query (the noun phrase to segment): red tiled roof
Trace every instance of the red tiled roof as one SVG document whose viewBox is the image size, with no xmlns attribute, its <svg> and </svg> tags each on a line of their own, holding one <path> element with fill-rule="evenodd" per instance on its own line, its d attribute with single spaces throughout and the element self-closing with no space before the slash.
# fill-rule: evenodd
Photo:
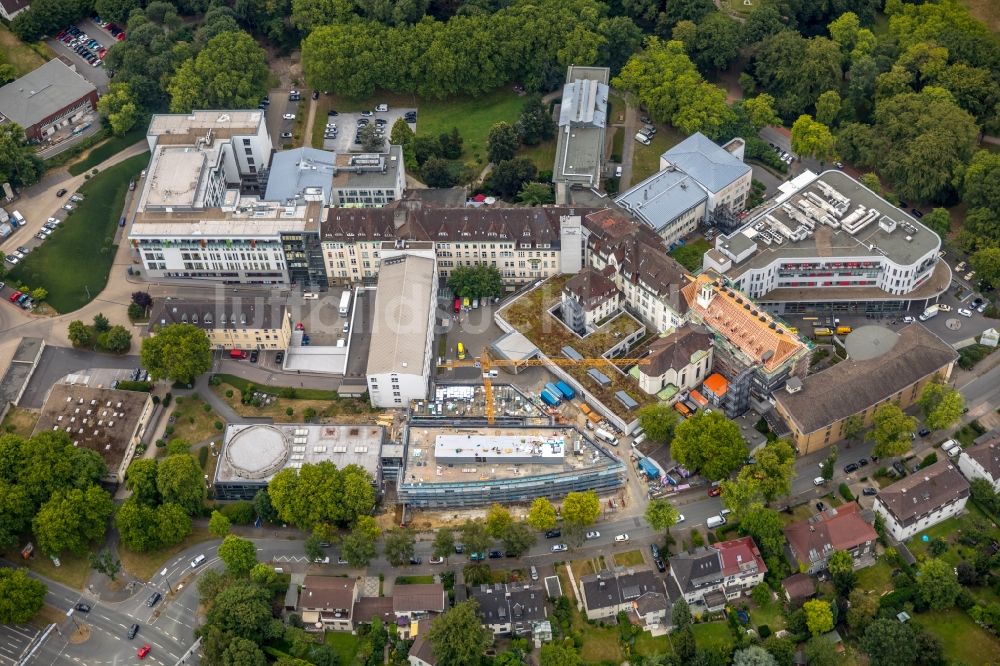
<svg viewBox="0 0 1000 666">
<path fill-rule="evenodd" d="M 752 537 L 747 536 L 742 538 L 718 543 L 714 546 L 719 552 L 722 565 L 722 574 L 727 577 L 741 573 L 752 563 L 756 563 L 757 570 L 762 573 L 768 571 L 764 561 Z"/>
<path fill-rule="evenodd" d="M 839 507 L 825 511 L 808 520 L 789 525 L 784 531 L 793 554 L 799 562 L 811 563 L 810 551 L 820 555 L 838 550 L 850 550 L 861 544 L 877 540 L 877 534 L 872 526 L 860 516 L 860 507 L 855 503 L 848 503 Z"/>
</svg>

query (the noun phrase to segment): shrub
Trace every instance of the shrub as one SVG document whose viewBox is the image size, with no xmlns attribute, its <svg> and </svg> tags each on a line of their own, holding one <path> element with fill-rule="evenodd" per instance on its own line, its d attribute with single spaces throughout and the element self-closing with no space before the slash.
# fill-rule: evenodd
<svg viewBox="0 0 1000 666">
<path fill-rule="evenodd" d="M 159 397 L 160 396 L 154 395 L 153 394 L 152 399 L 154 405 L 159 405 L 161 401 Z"/>
<path fill-rule="evenodd" d="M 204 447 L 199 450 L 198 454 L 198 458 L 200 466 L 204 469 L 208 461 L 209 451 L 207 447 Z"/>
<path fill-rule="evenodd" d="M 255 516 L 255 511 L 252 502 L 246 501 L 237 501 L 224 506 L 219 511 L 228 518 L 233 524 L 250 524 L 254 522 Z"/>
<path fill-rule="evenodd" d="M 919 467 L 921 469 L 925 468 L 937 462 L 938 458 L 936 452 L 931 451 L 928 455 L 924 457 L 922 461 L 920 462 Z"/>
<path fill-rule="evenodd" d="M 224 427 L 224 423 L 221 421 L 214 421 L 214 426 L 217 430 L 221 431 Z"/>
<path fill-rule="evenodd" d="M 203 403 L 203 411 L 207 413 L 211 411 L 212 408 L 211 407 L 209 404 L 205 403 L 204 405 Z"/>
<path fill-rule="evenodd" d="M 285 411 L 286 416 L 292 416 L 294 413 L 294 409 L 291 407 L 287 407 Z"/>
<path fill-rule="evenodd" d="M 159 438 L 161 439 L 157 439 L 155 443 L 156 447 L 161 448 L 165 447 L 167 443 L 165 439 Z"/>
<path fill-rule="evenodd" d="M 117 389 L 122 390 L 142 392 L 150 392 L 153 387 L 153 383 L 146 381 L 127 381 L 119 381 L 116 387 Z M 158 402 L 158 398 L 154 397 L 154 402 Z"/>
<path fill-rule="evenodd" d="M 221 384 L 221 379 L 222 378 L 217 375 L 212 375 L 209 380 L 209 384 L 212 386 L 217 386 Z"/>
<path fill-rule="evenodd" d="M 233 390 L 229 389 L 230 390 L 226 390 L 225 394 L 227 398 L 232 398 L 234 394 Z"/>
<path fill-rule="evenodd" d="M 172 398 L 172 394 L 171 392 L 167 392 L 164 397 L 162 403 L 164 407 L 168 407 L 170 403 Z"/>
<path fill-rule="evenodd" d="M 839 486 L 839 492 L 845 501 L 849 502 L 854 500 L 854 497 L 849 487 L 846 483 L 841 483 Z"/>
<path fill-rule="evenodd" d="M 768 638 L 772 633 L 768 625 L 760 625 L 757 629 L 758 636 L 762 640 Z"/>
<path fill-rule="evenodd" d="M 693 530 L 691 536 L 692 543 L 692 547 L 695 548 L 701 547 L 705 545 L 704 538 L 700 531 L 696 530 Z"/>
<path fill-rule="evenodd" d="M 939 557 L 949 550 L 949 544 L 941 537 L 936 537 L 929 543 L 928 548 L 929 551 L 933 557 Z"/>
<path fill-rule="evenodd" d="M 171 424 L 172 425 L 167 425 L 164 430 L 164 434 L 168 436 L 170 436 L 174 433 L 175 429 L 173 425 Z"/>
</svg>

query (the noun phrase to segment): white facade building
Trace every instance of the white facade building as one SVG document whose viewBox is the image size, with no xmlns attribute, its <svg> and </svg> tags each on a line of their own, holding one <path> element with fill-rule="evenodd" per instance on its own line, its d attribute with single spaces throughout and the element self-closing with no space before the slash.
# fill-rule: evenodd
<svg viewBox="0 0 1000 666">
<path fill-rule="evenodd" d="M 972 480 L 978 478 L 983 479 L 990 483 L 993 488 L 994 492 L 1000 492 L 1000 428 L 986 433 L 975 440 L 972 446 L 960 453 L 957 463 L 960 470 L 967 479 Z"/>
<path fill-rule="evenodd" d="M 873 510 L 883 517 L 886 530 L 898 541 L 904 541 L 924 530 L 962 512 L 969 497 L 969 483 L 948 460 L 942 460 L 913 474 L 881 490 L 875 499 Z"/>
</svg>

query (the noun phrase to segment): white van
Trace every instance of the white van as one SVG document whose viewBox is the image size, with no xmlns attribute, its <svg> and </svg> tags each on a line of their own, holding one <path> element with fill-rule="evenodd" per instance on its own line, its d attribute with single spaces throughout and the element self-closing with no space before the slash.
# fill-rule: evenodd
<svg viewBox="0 0 1000 666">
<path fill-rule="evenodd" d="M 720 515 L 709 517 L 706 524 L 709 529 L 713 529 L 721 526 L 726 524 L 726 519 Z"/>
<path fill-rule="evenodd" d="M 193 570 L 205 562 L 206 558 L 205 554 L 200 554 L 191 561 L 190 565 Z"/>
<path fill-rule="evenodd" d="M 601 439 L 605 441 L 613 446 L 618 446 L 618 442 L 616 438 L 609 432 L 601 428 L 595 429 L 595 434 Z"/>
<path fill-rule="evenodd" d="M 637 133 L 634 138 L 640 143 L 647 146 L 651 144 L 651 139 L 641 133 Z"/>
</svg>

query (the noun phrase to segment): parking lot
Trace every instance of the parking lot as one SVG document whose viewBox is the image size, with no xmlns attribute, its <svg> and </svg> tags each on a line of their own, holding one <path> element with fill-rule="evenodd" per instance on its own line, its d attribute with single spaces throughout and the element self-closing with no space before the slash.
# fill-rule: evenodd
<svg viewBox="0 0 1000 666">
<path fill-rule="evenodd" d="M 375 123 L 384 121 L 384 135 L 387 146 L 393 124 L 408 112 L 417 113 L 417 108 L 390 108 L 385 112 L 372 111 L 366 112 L 339 113 L 335 116 L 328 116 L 327 122 L 337 124 L 337 138 L 324 138 L 324 150 L 339 152 L 362 152 L 363 148 L 360 143 L 355 143 L 355 137 L 359 127 L 359 121 Z M 416 123 L 412 122 L 410 126 L 411 130 L 416 131 Z M 371 116 L 363 116 L 362 113 L 371 113 Z"/>
<path fill-rule="evenodd" d="M 270 90 L 268 98 L 269 102 L 266 108 L 265 113 L 266 122 L 273 146 L 279 150 L 284 144 L 293 144 L 292 132 L 299 114 L 307 113 L 310 91 L 306 90 L 298 90 L 299 94 L 298 99 L 292 99 L 291 90 L 285 89 Z M 289 119 L 284 118 L 288 113 L 296 117 Z M 310 127 L 303 130 L 308 134 Z"/>
<path fill-rule="evenodd" d="M 60 227 L 71 212 L 61 207 L 52 213 L 40 231 L 30 237 L 24 230 L 25 225 L 23 224 L 12 231 L 11 235 L 3 239 L 4 253 L 4 266 L 8 269 L 13 268 L 23 258 L 42 243 L 51 235 L 58 232 Z M 82 201 L 82 195 L 71 194 L 67 193 L 65 201 L 61 202 L 63 206 L 76 203 L 70 200 L 70 197 L 76 197 Z"/>
<path fill-rule="evenodd" d="M 103 65 L 95 66 L 88 62 L 70 46 L 60 39 L 54 37 L 46 38 L 46 42 L 56 54 L 65 58 L 74 64 L 78 73 L 93 84 L 101 95 L 107 91 L 109 82 L 109 76 Z M 109 31 L 101 27 L 89 18 L 77 22 L 73 27 L 98 42 L 100 47 L 110 48 L 117 40 Z M 98 54 L 98 46 L 88 49 L 91 53 Z"/>
</svg>

